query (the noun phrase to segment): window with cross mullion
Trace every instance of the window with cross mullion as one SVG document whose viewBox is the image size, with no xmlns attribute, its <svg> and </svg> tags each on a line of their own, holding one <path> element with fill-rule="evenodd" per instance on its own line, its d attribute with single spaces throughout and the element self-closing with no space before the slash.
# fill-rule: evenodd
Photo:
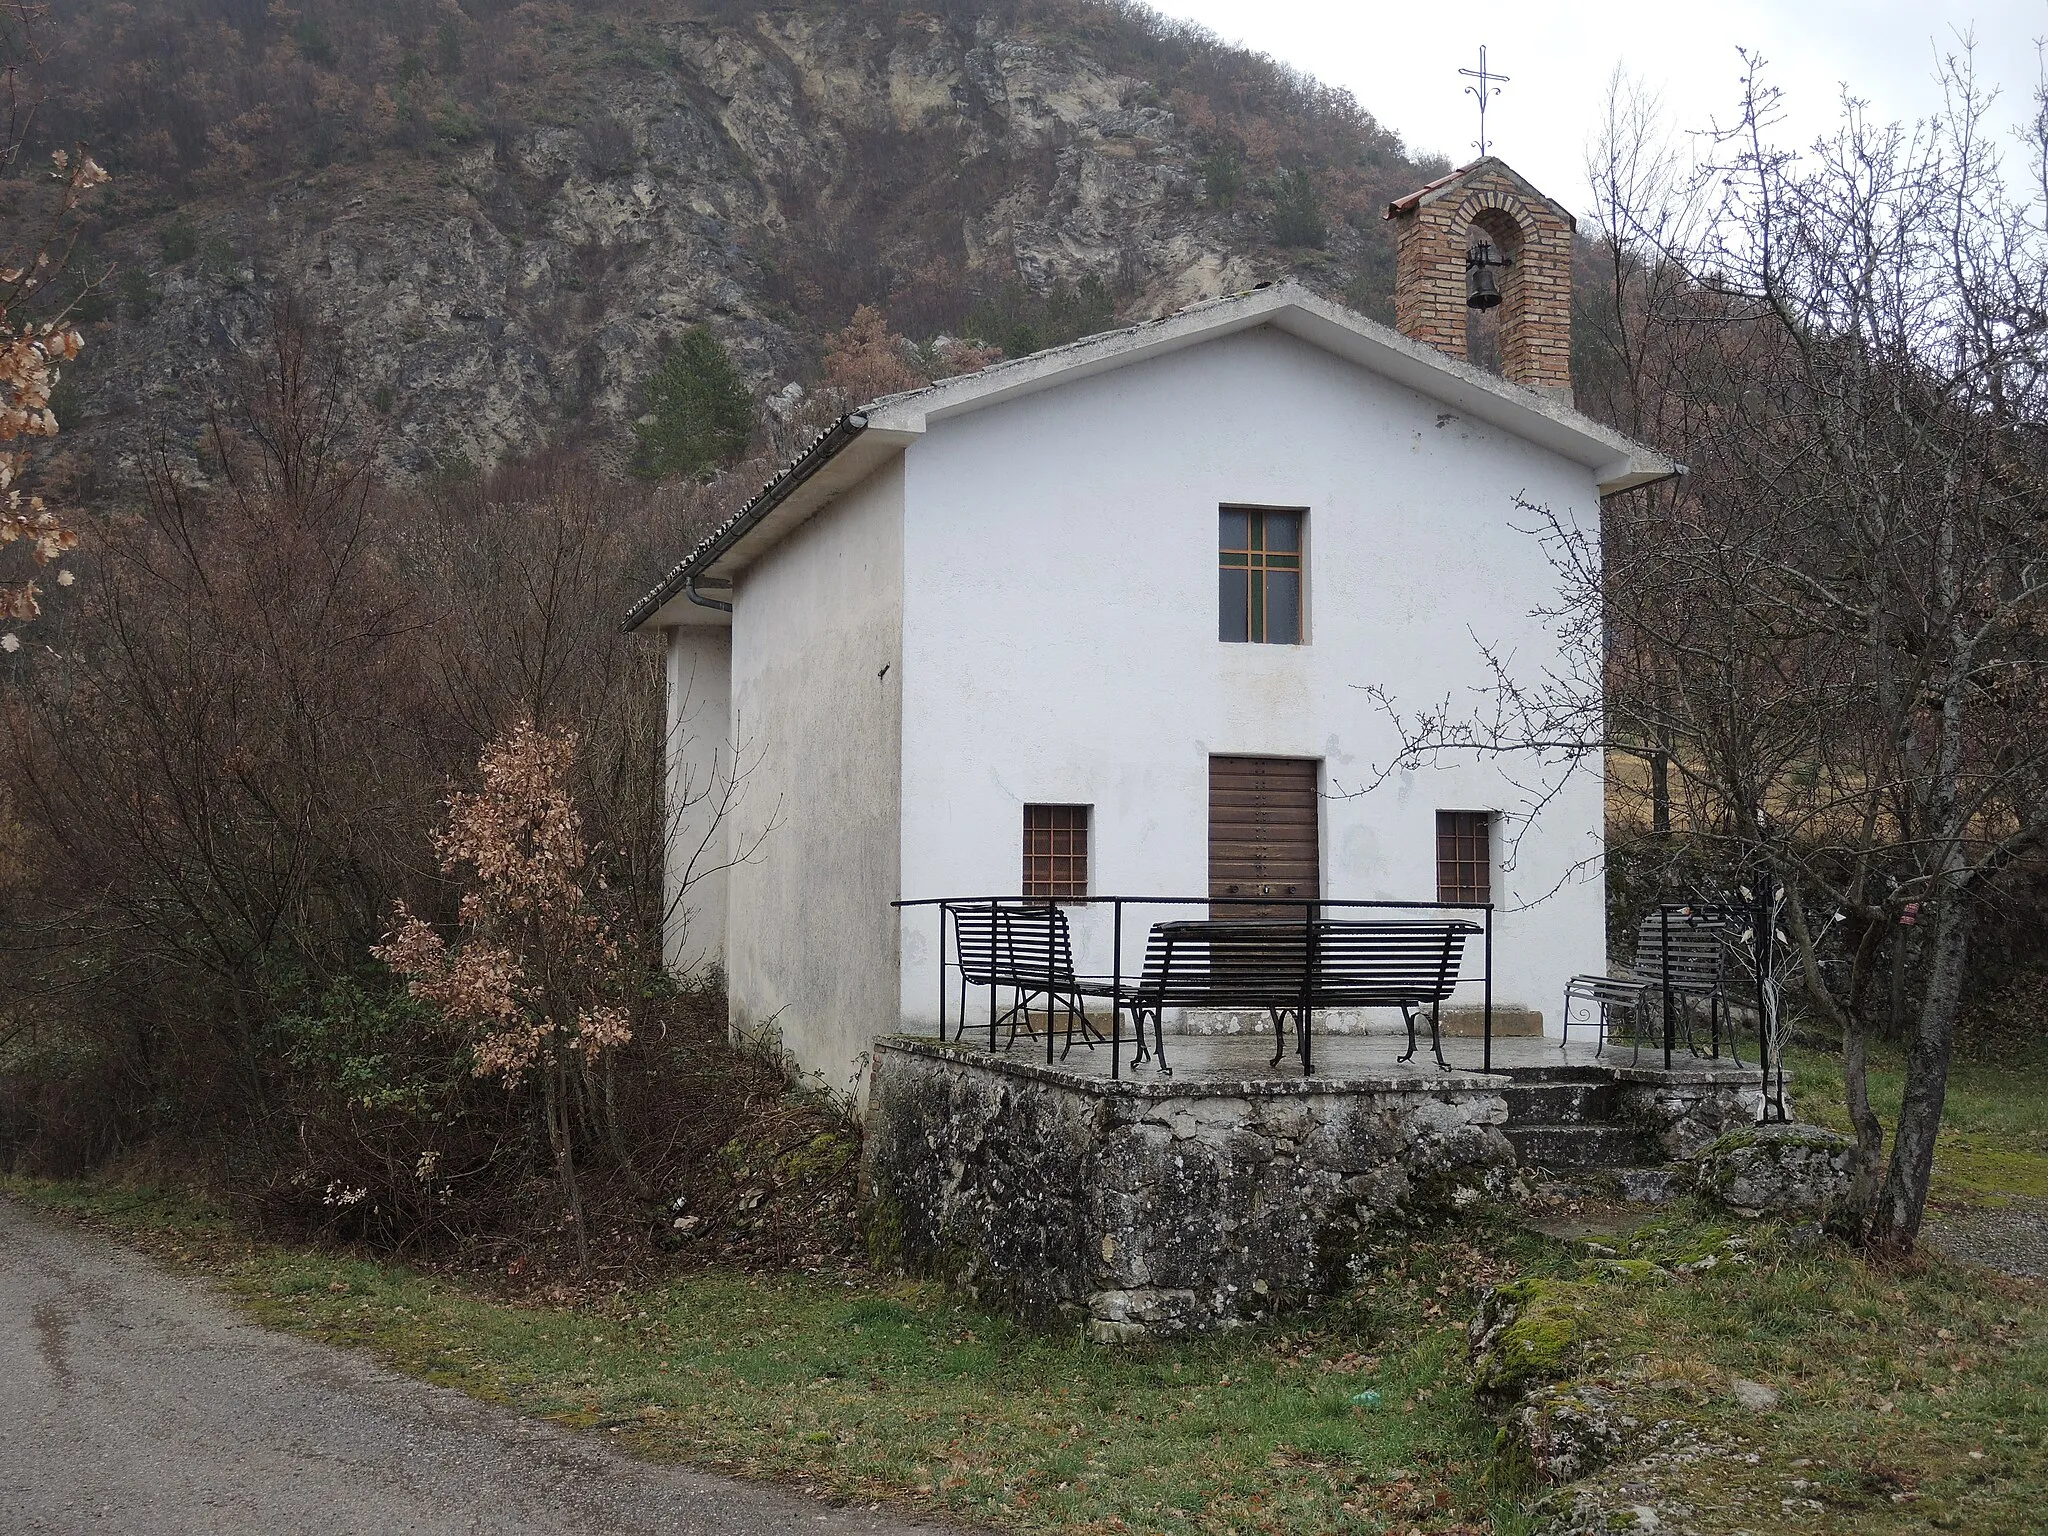
<svg viewBox="0 0 2048 1536">
<path fill-rule="evenodd" d="M 1226 642 L 1300 644 L 1302 636 L 1302 602 L 1304 567 L 1302 511 L 1225 507 L 1220 510 L 1219 565 L 1219 638 Z"/>
</svg>

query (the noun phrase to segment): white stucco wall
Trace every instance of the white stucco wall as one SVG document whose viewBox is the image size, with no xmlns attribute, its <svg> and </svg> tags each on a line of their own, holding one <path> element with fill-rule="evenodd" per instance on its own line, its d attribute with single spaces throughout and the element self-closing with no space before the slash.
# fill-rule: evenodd
<svg viewBox="0 0 2048 1536">
<path fill-rule="evenodd" d="M 1207 889 L 1207 766 L 1212 753 L 1318 758 L 1326 793 L 1357 787 L 1393 755 L 1394 740 L 1362 686 L 1384 685 L 1404 709 L 1476 703 L 1481 641 L 1512 650 L 1518 667 L 1540 669 L 1554 642 L 1531 614 L 1555 582 L 1516 493 L 1596 529 L 1599 501 L 1591 472 L 1265 328 L 935 424 L 905 455 L 901 888 L 906 897 L 1017 892 L 1022 806 L 1030 801 L 1092 804 L 1094 891 L 1202 895 Z M 1497 883 L 1496 1001 L 1541 1009 L 1553 1034 L 1565 978 L 1604 963 L 1600 784 L 1585 772 L 1545 812 Z M 1324 895 L 1333 898 L 1434 899 L 1435 810 L 1525 808 L 1511 765 L 1472 761 L 1404 773 L 1366 795 L 1326 799 L 1322 817 Z M 1296 648 L 1217 641 L 1217 511 L 1224 502 L 1308 508 L 1308 644 Z M 902 1017 L 929 1028 L 939 1007 L 933 916 L 907 912 L 902 923 Z M 1074 918 L 1094 965 L 1107 966 L 1103 913 Z"/>
<path fill-rule="evenodd" d="M 740 1032 L 776 1035 L 799 1067 L 839 1093 L 854 1091 L 871 1040 L 897 1027 L 898 919 L 892 910 L 899 865 L 903 472 L 900 459 L 875 473 L 776 545 L 735 583 L 732 640 L 732 739 L 738 751 L 746 806 L 730 833 L 753 850 L 728 871 L 727 973 L 732 1022 Z"/>
<path fill-rule="evenodd" d="M 690 974 L 725 964 L 728 882 L 726 872 L 730 824 L 744 814 L 743 785 L 735 782 L 731 733 L 730 628 L 708 622 L 664 631 L 667 778 L 664 805 L 664 962 L 673 972 Z"/>
</svg>

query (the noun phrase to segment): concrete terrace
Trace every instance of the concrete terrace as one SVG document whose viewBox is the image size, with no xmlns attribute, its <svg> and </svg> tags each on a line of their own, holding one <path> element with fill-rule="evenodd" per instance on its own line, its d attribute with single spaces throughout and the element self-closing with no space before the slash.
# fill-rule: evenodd
<svg viewBox="0 0 2048 1536">
<path fill-rule="evenodd" d="M 1554 1076 L 1602 1077 L 1617 1082 L 1710 1084 L 1759 1077 L 1752 1042 L 1740 1067 L 1724 1052 L 1718 1060 L 1677 1050 L 1669 1075 L 1663 1070 L 1661 1049 L 1645 1044 L 1638 1057 L 1627 1044 L 1610 1043 L 1598 1055 L 1591 1040 L 1574 1040 L 1567 1049 L 1554 1039 L 1529 1036 L 1496 1037 L 1492 1049 L 1492 1077 L 1486 1075 L 1483 1040 L 1446 1037 L 1442 1044 L 1448 1072 L 1431 1059 L 1426 1035 L 1413 1061 L 1398 1060 L 1407 1047 L 1405 1033 L 1319 1034 L 1313 1042 L 1314 1075 L 1306 1079 L 1291 1051 L 1274 1067 L 1270 1035 L 1166 1035 L 1166 1052 L 1172 1075 L 1161 1074 L 1155 1061 L 1134 1062 L 1135 1048 L 1128 1036 L 1123 1039 L 1119 1075 L 1112 1084 L 1112 1049 L 1107 1041 L 1090 1047 L 1079 1041 L 1062 1057 L 1063 1038 L 1056 1033 L 1051 1063 L 1047 1064 L 1044 1037 L 1019 1036 L 1014 1048 L 991 1051 L 971 1026 L 965 1040 L 941 1043 L 929 1035 L 893 1037 L 891 1045 L 968 1061 L 997 1072 L 1013 1072 L 1092 1091 L 1126 1091 L 1145 1096 L 1215 1093 L 1333 1091 L 1403 1087 L 1415 1090 L 1480 1088 L 1506 1081 Z"/>
<path fill-rule="evenodd" d="M 1515 1166 L 1665 1193 L 1688 1186 L 1683 1161 L 1729 1130 L 1756 1124 L 1763 1097 L 1759 1070 L 1687 1056 L 1663 1072 L 1660 1054 L 1631 1067 L 1628 1053 L 1531 1037 L 1496 1039 L 1493 1072 L 1481 1072 L 1481 1040 L 1446 1040 L 1450 1068 L 1398 1061 L 1406 1039 L 1386 1032 L 1318 1037 L 1316 1075 L 1271 1060 L 1270 1036 L 1168 1035 L 1172 1076 L 1142 1065 L 1111 1081 L 1109 1046 L 1081 1047 L 1047 1065 L 1042 1036 L 996 1052 L 967 1043 L 900 1035 L 876 1042 L 863 1173 L 897 1258 L 913 1271 L 962 1276 L 1023 1315 L 1087 1315 L 1090 1336 L 1109 1341 L 1197 1333 L 1298 1309 L 1349 1284 L 1349 1254 L 1381 1222 L 1429 1220 L 1491 1192 L 1512 1198 Z"/>
</svg>

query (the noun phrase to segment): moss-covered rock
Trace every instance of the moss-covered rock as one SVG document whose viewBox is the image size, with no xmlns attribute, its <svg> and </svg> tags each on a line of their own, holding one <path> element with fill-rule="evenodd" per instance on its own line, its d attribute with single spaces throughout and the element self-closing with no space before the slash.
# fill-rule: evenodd
<svg viewBox="0 0 2048 1536">
<path fill-rule="evenodd" d="M 1583 1477 L 1614 1456 L 1638 1427 L 1638 1420 L 1622 1411 L 1613 1394 L 1598 1383 L 1577 1381 L 1533 1386 L 1511 1413 L 1497 1436 L 1496 1449 L 1503 1465 L 1525 1481 L 1561 1484 Z"/>
<path fill-rule="evenodd" d="M 1514 1395 L 1531 1383 L 1555 1380 L 1569 1375 L 1581 1356 L 1595 1315 L 1596 1288 L 1584 1282 L 1525 1277 L 1487 1291 L 1468 1331 L 1476 1386 L 1482 1394 L 1498 1397 Z"/>
<path fill-rule="evenodd" d="M 1592 1277 L 1632 1284 L 1644 1284 L 1669 1281 L 1672 1277 L 1671 1272 L 1662 1265 L 1649 1259 L 1613 1257 L 1588 1260 L 1587 1268 Z"/>
<path fill-rule="evenodd" d="M 1739 1127 L 1722 1135 L 1700 1153 L 1695 1164 L 1696 1189 L 1703 1198 L 1745 1216 L 1824 1216 L 1840 1202 L 1848 1187 L 1851 1144 L 1845 1137 L 1822 1127 L 1800 1124 Z"/>
</svg>

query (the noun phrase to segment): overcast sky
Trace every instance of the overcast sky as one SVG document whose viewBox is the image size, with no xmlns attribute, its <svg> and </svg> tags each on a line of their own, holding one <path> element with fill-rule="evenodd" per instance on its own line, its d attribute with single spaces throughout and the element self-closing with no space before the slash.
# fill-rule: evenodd
<svg viewBox="0 0 2048 1536">
<path fill-rule="evenodd" d="M 2009 127 L 2028 115 L 2038 67 L 2035 40 L 2048 35 L 2048 0 L 1627 0 L 1402 0 L 1154 0 L 1156 6 L 1344 87 L 1416 152 L 1440 152 L 1461 163 L 1472 157 L 1478 114 L 1457 69 L 1477 66 L 1479 44 L 1487 44 L 1489 68 L 1510 77 L 1488 109 L 1490 147 L 1546 192 L 1580 212 L 1587 208 L 1583 155 L 1616 63 L 1657 88 L 1675 125 L 1696 128 L 1733 113 L 1741 67 L 1737 46 L 1762 52 L 1788 99 L 1790 136 L 1805 143 L 1833 120 L 1844 84 L 1886 120 L 1923 116 L 1939 99 L 1932 77 L 1938 50 L 1954 51 L 1959 33 L 1974 32 L 1979 75 L 2002 85 L 2001 125 Z"/>
</svg>

